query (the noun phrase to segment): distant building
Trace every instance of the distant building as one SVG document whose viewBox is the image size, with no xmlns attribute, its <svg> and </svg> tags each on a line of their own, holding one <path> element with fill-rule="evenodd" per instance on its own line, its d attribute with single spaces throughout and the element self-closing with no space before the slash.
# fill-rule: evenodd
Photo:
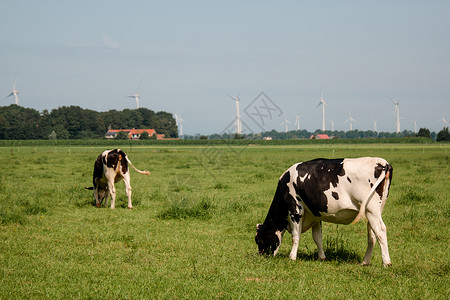
<svg viewBox="0 0 450 300">
<path fill-rule="evenodd" d="M 157 134 L 155 130 L 153 129 L 136 129 L 132 128 L 134 129 L 109 129 L 107 133 L 105 134 L 105 138 L 110 139 L 111 139 L 115 138 L 120 131 L 122 131 L 128 134 L 128 139 L 134 140 L 138 140 L 143 133 L 146 132 L 148 133 L 149 137 L 153 137 L 156 135 L 156 140 L 161 140 L 165 139 L 165 135 L 163 134 Z"/>
<path fill-rule="evenodd" d="M 316 134 L 318 135 L 313 136 L 315 135 L 311 135 L 310 139 L 330 139 L 330 137 L 326 134 Z"/>
</svg>

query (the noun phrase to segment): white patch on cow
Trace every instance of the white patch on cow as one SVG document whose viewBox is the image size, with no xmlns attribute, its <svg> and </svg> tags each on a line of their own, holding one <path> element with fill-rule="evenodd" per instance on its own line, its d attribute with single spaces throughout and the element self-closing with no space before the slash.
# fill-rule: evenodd
<svg viewBox="0 0 450 300">
<path fill-rule="evenodd" d="M 279 244 L 276 250 L 274 251 L 273 256 L 275 256 L 279 250 L 282 242 L 282 239 L 284 231 L 280 231 L 278 229 L 275 233 L 279 240 Z"/>
<path fill-rule="evenodd" d="M 307 176 L 311 174 L 307 173 L 303 176 L 304 177 L 299 176 L 301 182 L 303 183 Z"/>
<path fill-rule="evenodd" d="M 288 169 L 288 171 L 290 174 L 290 180 L 287 185 L 289 189 L 289 193 L 295 200 L 298 206 L 297 194 L 294 185 L 295 180 L 298 176 L 297 165 L 295 165 Z"/>
</svg>

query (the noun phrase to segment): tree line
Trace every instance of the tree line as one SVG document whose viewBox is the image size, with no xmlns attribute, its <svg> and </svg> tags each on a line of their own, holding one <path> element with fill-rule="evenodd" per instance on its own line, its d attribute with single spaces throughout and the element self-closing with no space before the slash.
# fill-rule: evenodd
<svg viewBox="0 0 450 300">
<path fill-rule="evenodd" d="M 13 104 L 8 106 L 0 107 L 0 140 L 28 140 L 59 139 L 63 140 L 74 139 L 95 139 L 104 138 L 108 128 L 117 129 L 142 129 L 147 128 L 154 129 L 159 134 L 163 134 L 167 137 L 174 138 L 178 137 L 178 130 L 175 119 L 171 113 L 161 111 L 156 113 L 146 108 L 117 110 L 111 110 L 104 112 L 99 112 L 75 106 L 64 106 L 50 111 L 46 110 L 41 112 Z M 184 139 L 251 139 L 255 140 L 269 137 L 273 139 L 307 139 L 320 133 L 324 133 L 336 139 L 386 138 L 411 137 L 424 137 L 439 141 L 450 141 L 449 128 L 445 127 L 438 134 L 422 127 L 417 134 L 406 130 L 401 133 L 365 131 L 354 130 L 350 131 L 325 131 L 317 130 L 313 132 L 305 130 L 296 130 L 285 132 L 272 131 L 239 135 L 231 133 L 214 134 L 209 136 L 195 135 L 185 135 Z"/>
<path fill-rule="evenodd" d="M 104 112 L 99 112 L 92 110 L 82 108 L 78 106 L 64 106 L 50 111 L 46 110 L 40 112 L 34 109 L 20 106 L 13 104 L 8 106 L 0 107 L 0 140 L 34 140 L 54 138 L 59 139 L 93 139 L 104 138 L 105 134 L 109 128 L 116 129 L 129 129 L 133 128 L 140 129 L 148 128 L 153 129 L 159 134 L 163 134 L 167 137 L 173 138 L 178 137 L 178 132 L 175 119 L 172 114 L 164 111 L 155 112 L 146 108 L 133 109 L 125 109 L 121 111 L 111 110 Z"/>
<path fill-rule="evenodd" d="M 442 129 L 439 133 L 433 132 L 426 128 L 422 128 L 416 133 L 406 130 L 399 133 L 389 132 L 377 132 L 369 130 L 367 131 L 354 130 L 350 131 L 327 131 L 317 130 L 313 132 L 305 130 L 294 130 L 286 132 L 279 132 L 274 130 L 265 132 L 237 135 L 234 133 L 213 134 L 208 136 L 202 135 L 185 135 L 184 139 L 257 139 L 270 138 L 278 140 L 306 139 L 315 138 L 319 134 L 325 134 L 334 139 L 356 139 L 379 138 L 384 138 L 389 139 L 407 137 L 424 137 L 438 141 L 450 141 L 450 136 L 448 127 Z"/>
</svg>

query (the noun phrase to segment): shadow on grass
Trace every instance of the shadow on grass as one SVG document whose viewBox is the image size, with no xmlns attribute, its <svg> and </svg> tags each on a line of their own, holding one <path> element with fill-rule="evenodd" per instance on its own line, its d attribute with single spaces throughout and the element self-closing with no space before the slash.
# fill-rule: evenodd
<svg viewBox="0 0 450 300">
<path fill-rule="evenodd" d="M 361 262 L 362 258 L 355 252 L 350 250 L 342 249 L 337 249 L 329 248 L 324 250 L 326 258 L 326 261 L 332 261 L 340 263 L 348 263 L 357 264 Z M 297 260 L 304 261 L 315 261 L 319 260 L 318 253 L 317 251 L 311 252 L 301 252 L 299 251 L 297 255 Z M 289 252 L 284 253 L 279 253 L 276 257 L 284 259 L 289 259 Z"/>
</svg>

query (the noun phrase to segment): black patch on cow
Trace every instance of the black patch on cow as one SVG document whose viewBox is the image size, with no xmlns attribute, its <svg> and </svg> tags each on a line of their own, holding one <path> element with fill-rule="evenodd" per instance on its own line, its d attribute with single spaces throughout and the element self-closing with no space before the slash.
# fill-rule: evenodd
<svg viewBox="0 0 450 300">
<path fill-rule="evenodd" d="M 286 172 L 279 181 L 274 197 L 265 220 L 263 224 L 259 226 L 255 238 L 258 248 L 260 254 L 272 254 L 280 244 L 278 237 L 275 233 L 277 231 L 282 231 L 287 228 L 289 211 L 296 211 L 292 209 L 297 205 L 295 199 L 289 194 L 289 190 L 287 185 L 290 181 L 290 173 Z"/>
<path fill-rule="evenodd" d="M 349 177 L 347 177 L 348 182 L 351 183 L 351 181 Z"/>
<path fill-rule="evenodd" d="M 128 164 L 126 159 L 126 155 L 122 150 L 118 149 L 115 149 L 110 151 L 107 155 L 106 162 L 107 167 L 111 168 L 115 170 L 118 167 L 119 163 L 122 168 L 122 172 L 125 174 L 128 170 Z"/>
<path fill-rule="evenodd" d="M 327 212 L 328 208 L 328 203 L 327 198 L 324 192 L 330 188 L 330 183 L 333 187 L 337 187 L 339 179 L 338 176 L 344 176 L 345 172 L 343 166 L 343 159 L 334 159 L 330 160 L 326 159 L 318 159 L 302 163 L 297 166 L 298 177 L 294 183 L 295 190 L 305 204 L 315 216 L 320 216 L 320 212 Z M 299 179 L 305 177 L 303 182 Z"/>
<path fill-rule="evenodd" d="M 379 163 L 375 169 L 375 174 L 377 174 L 377 169 L 381 168 L 381 169 L 386 171 L 386 173 L 389 177 L 389 180 L 393 179 L 392 178 L 393 167 L 389 164 L 385 164 L 387 165 L 385 166 L 380 165 Z M 384 178 L 381 183 L 377 186 L 376 191 L 380 198 L 381 199 L 382 199 L 382 195 L 384 188 L 385 183 L 386 185 L 386 181 Z M 389 192 L 390 184 L 388 188 L 388 194 Z M 380 176 L 381 173 L 377 175 Z"/>
<path fill-rule="evenodd" d="M 373 187 L 373 183 L 370 183 L 370 187 L 372 188 Z"/>
<path fill-rule="evenodd" d="M 301 214 L 291 214 L 291 221 L 294 223 L 299 223 L 302 216 Z"/>
<path fill-rule="evenodd" d="M 102 178 L 103 174 L 103 162 L 102 155 L 99 155 L 96 160 L 94 165 L 93 180 L 93 185 L 95 189 L 96 187 L 96 179 L 101 178 Z"/>
<path fill-rule="evenodd" d="M 381 164 L 378 163 L 376 167 L 375 168 L 374 173 L 374 177 L 378 179 L 383 171 L 384 169 L 385 171 L 386 167 L 381 165 Z"/>
<path fill-rule="evenodd" d="M 337 192 L 332 192 L 333 199 L 334 198 L 337 200 L 339 200 L 339 196 Z"/>
</svg>

